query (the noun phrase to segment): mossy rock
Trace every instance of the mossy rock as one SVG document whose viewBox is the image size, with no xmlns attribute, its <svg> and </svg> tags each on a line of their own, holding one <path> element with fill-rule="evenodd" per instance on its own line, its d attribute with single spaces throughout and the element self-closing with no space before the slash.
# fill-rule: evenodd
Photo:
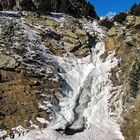
<svg viewBox="0 0 140 140">
<path fill-rule="evenodd" d="M 80 29 L 76 29 L 75 34 L 79 36 L 86 36 L 87 34 L 85 30 Z"/>
<path fill-rule="evenodd" d="M 71 31 L 67 31 L 66 34 L 66 36 L 76 39 L 78 39 L 78 37 L 75 33 Z"/>
<path fill-rule="evenodd" d="M 65 49 L 69 51 L 70 52 L 75 52 L 79 47 L 75 45 L 70 43 L 64 42 Z"/>
<path fill-rule="evenodd" d="M 50 19 L 47 19 L 45 22 L 47 26 L 53 26 L 55 27 L 59 26 L 59 23 L 54 20 Z"/>
<path fill-rule="evenodd" d="M 130 24 L 134 23 L 135 21 L 135 17 L 134 16 L 130 16 L 130 15 L 126 17 L 127 22 Z"/>
<path fill-rule="evenodd" d="M 14 69 L 18 64 L 16 60 L 17 59 L 12 58 L 12 57 L 1 54 L 0 55 L 0 70 L 1 68 L 8 69 Z"/>
<path fill-rule="evenodd" d="M 132 45 L 134 45 L 134 40 L 133 36 L 127 36 L 124 42 L 131 46 Z"/>
<path fill-rule="evenodd" d="M 106 33 L 110 36 L 114 36 L 117 35 L 117 31 L 115 27 L 113 27 Z"/>
<path fill-rule="evenodd" d="M 140 16 L 138 16 L 136 17 L 135 28 L 140 29 Z"/>
</svg>

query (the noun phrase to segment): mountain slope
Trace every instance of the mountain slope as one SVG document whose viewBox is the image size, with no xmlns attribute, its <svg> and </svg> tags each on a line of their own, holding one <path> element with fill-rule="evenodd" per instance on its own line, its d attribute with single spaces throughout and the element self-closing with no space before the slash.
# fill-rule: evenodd
<svg viewBox="0 0 140 140">
<path fill-rule="evenodd" d="M 52 14 L 49 16 L 36 17 L 35 15 L 28 15 L 24 18 L 20 18 L 17 13 L 9 13 L 3 12 L 1 20 L 2 31 L 1 34 L 2 38 L 1 39 L 2 44 L 1 48 L 2 56 L 6 56 L 9 51 L 10 60 L 5 63 L 1 60 L 2 67 L 1 75 L 2 79 L 1 86 L 7 86 L 3 90 L 3 95 L 0 101 L 4 103 L 1 107 L 1 112 L 3 116 L 1 120 L 2 131 L 3 138 L 9 136 L 7 139 L 20 139 L 25 140 L 34 139 L 49 139 L 53 140 L 58 139 L 85 139 L 85 137 L 92 140 L 104 139 L 106 137 L 111 140 L 114 138 L 119 139 L 123 139 L 119 126 L 114 119 L 111 118 L 108 111 L 108 99 L 110 95 L 110 88 L 113 87 L 109 78 L 111 69 L 117 65 L 117 60 L 114 56 L 114 52 L 111 52 L 106 61 L 107 62 L 103 62 L 100 57 L 105 51 L 105 45 L 103 41 L 105 33 L 104 29 L 99 25 L 99 21 L 95 20 L 91 23 L 91 20 L 87 21 L 87 19 L 77 19 L 73 17 L 61 14 Z M 13 67 L 8 67 L 14 60 L 18 64 Z M 16 76 L 14 78 L 10 77 L 9 70 L 11 70 L 11 74 Z M 4 71 L 9 79 L 9 81 L 6 81 Z M 37 128 L 38 129 L 27 133 L 26 131 Z M 12 83 L 10 90 L 7 85 L 8 83 L 9 86 Z M 39 128 L 47 128 L 40 131 Z M 7 135 L 3 134 L 7 130 Z M 7 42 L 10 43 L 7 48 Z M 7 113 L 7 107 L 10 111 Z M 19 137 L 19 135 L 23 135 L 23 137 Z M 4 25 L 5 21 L 7 26 Z M 20 124 L 23 127 L 19 127 Z"/>
<path fill-rule="evenodd" d="M 109 22 L 114 23 L 109 25 L 113 26 L 109 29 L 107 33 L 108 35 L 106 43 L 106 50 L 110 51 L 111 50 L 115 50 L 116 57 L 119 59 L 119 64 L 116 68 L 112 69 L 112 80 L 115 87 L 119 87 L 117 86 L 122 84 L 123 88 L 122 94 L 121 92 L 118 97 L 118 102 L 122 97 L 123 105 L 123 111 L 122 116 L 124 120 L 121 128 L 126 140 L 138 140 L 139 138 L 140 131 L 139 126 L 139 111 L 140 113 L 139 106 L 139 69 L 139 60 L 140 34 L 140 5 L 135 5 L 129 10 L 131 11 L 124 12 L 117 15 Z M 118 105 L 113 103 L 112 108 L 115 111 L 116 106 Z"/>
<path fill-rule="evenodd" d="M 35 1 L 31 0 L 25 1 L 22 0 L 16 1 L 5 0 L 1 1 L 1 9 L 5 10 L 14 9 L 15 11 L 4 11 L 0 12 L 0 139 L 5 140 L 68 140 L 77 139 L 81 140 L 85 139 L 94 140 L 111 140 L 115 139 L 120 140 L 139 140 L 140 129 L 139 118 L 140 107 L 139 104 L 139 83 L 140 79 L 139 75 L 140 63 L 139 57 L 140 17 L 139 11 L 140 5 L 135 5 L 128 11 L 122 12 L 111 19 L 99 20 L 93 7 L 91 7 L 83 0 L 79 1 L 73 0 L 59 1 L 55 0 L 45 1 L 41 0 Z M 15 12 L 16 10 L 27 10 L 25 11 Z M 55 12 L 63 12 L 61 13 L 53 13 Z"/>
<path fill-rule="evenodd" d="M 97 15 L 93 6 L 89 3 L 84 0 L 0 0 L 1 9 L 6 10 L 21 10 L 32 11 L 37 12 L 43 14 L 50 12 L 59 12 L 64 13 L 78 17 L 84 16 L 99 19 Z"/>
</svg>

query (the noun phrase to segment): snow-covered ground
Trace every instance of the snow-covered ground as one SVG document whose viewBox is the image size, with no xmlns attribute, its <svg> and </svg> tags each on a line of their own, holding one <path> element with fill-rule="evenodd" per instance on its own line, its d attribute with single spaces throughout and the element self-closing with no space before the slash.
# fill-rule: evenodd
<svg viewBox="0 0 140 140">
<path fill-rule="evenodd" d="M 25 135 L 18 137 L 18 136 L 13 140 L 116 140 L 123 140 L 123 137 L 120 131 L 119 125 L 113 120 L 111 118 L 109 114 L 108 101 L 110 94 L 112 86 L 111 82 L 109 79 L 110 74 L 110 70 L 117 65 L 118 61 L 114 56 L 114 52 L 110 53 L 105 62 L 100 59 L 100 56 L 104 53 L 105 49 L 104 42 L 100 39 L 103 38 L 104 33 L 103 29 L 99 26 L 97 22 L 92 23 L 84 24 L 84 28 L 91 34 L 95 33 L 94 34 L 100 38 L 97 43 L 93 45 L 90 55 L 85 58 L 81 59 L 76 58 L 75 56 L 68 52 L 65 57 L 62 58 L 57 56 L 52 56 L 55 63 L 56 62 L 63 68 L 65 72 L 59 74 L 65 79 L 65 81 L 62 87 L 62 91 L 65 97 L 60 100 L 59 107 L 55 106 L 54 107 L 56 117 L 49 125 L 47 129 L 41 130 L 37 130 L 31 131 Z M 60 129 L 64 130 L 68 127 L 75 132 L 73 135 L 67 135 L 63 133 L 63 131 L 58 132 L 56 129 Z M 45 56 L 45 52 L 40 54 L 45 58 L 48 58 L 48 56 Z M 42 122 L 47 121 L 41 118 L 37 118 Z M 81 132 L 76 132 L 78 130 L 81 130 Z M 26 133 L 23 129 L 23 134 Z M 32 38 L 33 36 L 31 33 L 30 35 Z M 5 139 L 10 140 L 10 138 Z"/>
</svg>

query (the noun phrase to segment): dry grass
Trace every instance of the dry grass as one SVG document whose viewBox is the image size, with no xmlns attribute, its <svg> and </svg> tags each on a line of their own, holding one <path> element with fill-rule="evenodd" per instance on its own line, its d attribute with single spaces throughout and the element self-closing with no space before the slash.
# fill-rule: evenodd
<svg viewBox="0 0 140 140">
<path fill-rule="evenodd" d="M 140 95 L 138 95 L 135 103 L 135 107 L 127 112 L 124 112 L 122 116 L 123 116 L 124 120 L 124 122 L 121 128 L 122 131 L 124 136 L 125 136 L 125 140 L 139 140 L 140 132 Z"/>
<path fill-rule="evenodd" d="M 37 94 L 36 93 L 38 87 L 33 87 L 29 85 L 29 82 L 31 82 L 31 79 L 29 79 L 20 74 L 19 74 L 15 72 L 1 71 L 1 72 L 3 79 L 1 83 L 0 84 L 0 92 L 1 90 L 0 99 L 0 127 L 9 131 L 10 129 L 15 127 L 19 125 L 23 126 L 23 127 L 27 128 L 31 125 L 29 125 L 29 121 L 32 120 L 32 122 L 38 125 L 40 124 L 36 121 L 36 117 L 40 114 L 38 107 L 39 95 Z M 46 117 L 48 116 L 46 113 Z"/>
</svg>

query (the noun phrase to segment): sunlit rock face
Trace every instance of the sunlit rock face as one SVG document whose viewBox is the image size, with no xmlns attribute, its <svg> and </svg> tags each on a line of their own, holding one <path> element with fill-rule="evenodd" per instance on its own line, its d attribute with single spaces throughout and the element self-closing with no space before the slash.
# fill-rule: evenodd
<svg viewBox="0 0 140 140">
<path fill-rule="evenodd" d="M 139 92 L 140 94 L 139 83 L 140 80 L 139 73 L 140 68 L 139 63 L 139 57 L 140 39 L 139 41 L 140 34 L 140 30 L 139 26 L 140 24 L 139 20 L 140 18 L 139 13 L 140 5 L 138 4 L 134 4 L 130 10 L 130 11 L 120 13 L 110 20 L 109 20 L 108 24 L 106 24 L 109 29 L 107 30 L 107 34 L 108 36 L 106 42 L 106 51 L 115 50 L 117 58 L 119 59 L 119 64 L 116 68 L 112 69 L 112 77 L 113 85 L 117 88 L 119 84 L 123 86 L 123 90 L 122 94 L 119 95 L 122 96 L 123 107 L 123 111 L 122 115 L 124 120 L 121 129 L 126 140 L 139 140 L 140 129 L 139 120 L 139 108 L 140 110 L 139 101 Z M 112 111 L 116 107 L 116 103 L 112 105 Z M 120 97 L 118 97 L 118 102 L 120 99 Z"/>
<path fill-rule="evenodd" d="M 95 18 L 97 19 L 98 17 L 93 6 L 89 3 L 88 3 L 84 0 L 2 0 L 0 1 L 1 9 L 6 10 L 22 10 L 38 12 L 42 14 L 50 12 L 60 12 L 72 15 L 77 17 L 84 16 L 88 17 Z"/>
</svg>

